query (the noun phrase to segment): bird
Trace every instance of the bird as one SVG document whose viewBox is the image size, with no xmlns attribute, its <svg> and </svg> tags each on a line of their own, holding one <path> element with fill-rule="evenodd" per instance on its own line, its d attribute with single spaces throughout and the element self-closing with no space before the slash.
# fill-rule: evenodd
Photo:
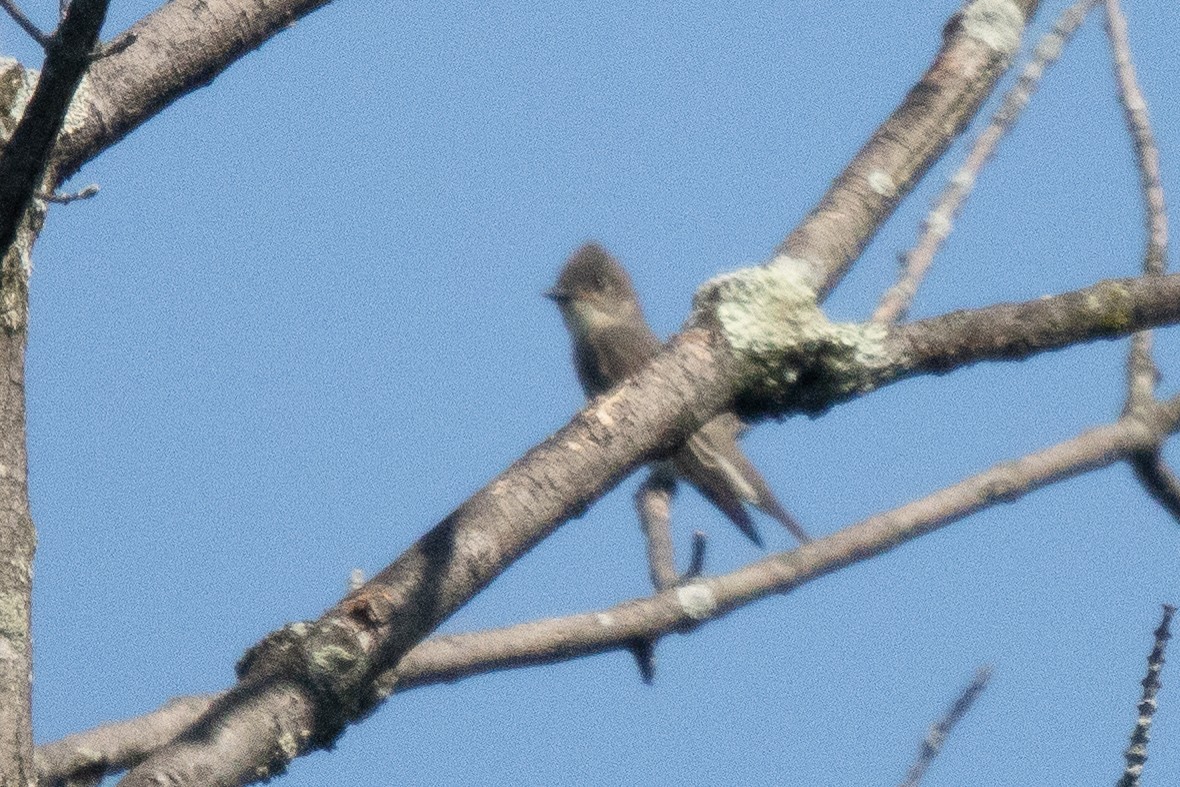
<svg viewBox="0 0 1180 787">
<path fill-rule="evenodd" d="M 564 264 L 555 286 L 544 294 L 558 306 L 570 338 L 576 375 L 588 399 L 605 393 L 645 367 L 664 345 L 645 320 L 637 293 L 626 270 L 599 244 L 590 241 L 579 248 Z M 723 412 L 701 426 L 659 468 L 672 470 L 675 476 L 689 483 L 727 516 L 737 529 L 759 547 L 765 546 L 746 506 L 753 505 L 782 524 L 802 544 L 811 540 L 806 531 L 776 498 L 763 477 L 736 442 L 746 426 L 733 412 Z"/>
</svg>

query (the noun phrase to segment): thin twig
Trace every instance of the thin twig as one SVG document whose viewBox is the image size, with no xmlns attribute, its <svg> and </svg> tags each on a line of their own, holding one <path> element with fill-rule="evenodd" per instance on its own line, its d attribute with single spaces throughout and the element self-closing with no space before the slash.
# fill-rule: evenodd
<svg viewBox="0 0 1180 787">
<path fill-rule="evenodd" d="M 1108 37 L 1111 45 L 1120 104 L 1123 108 L 1125 121 L 1133 143 L 1145 205 L 1145 222 L 1148 240 L 1144 263 L 1144 272 L 1150 274 L 1162 274 L 1166 268 L 1168 233 L 1165 198 L 1160 173 L 1159 151 L 1151 128 L 1146 100 L 1139 86 L 1132 59 L 1126 21 L 1117 0 L 1105 0 Z"/>
<path fill-rule="evenodd" d="M 920 284 L 927 274 L 935 256 L 950 233 L 955 219 L 972 191 L 980 172 L 992 157 L 999 143 L 1011 128 L 1028 103 L 1047 69 L 1059 58 L 1064 47 L 1099 0 L 1079 0 L 1061 14 L 1053 29 L 1041 39 L 1015 85 L 1008 91 L 986 129 L 980 134 L 966 159 L 945 188 L 923 223 L 923 231 L 914 247 L 901 256 L 901 274 L 898 281 L 885 293 L 871 319 L 876 322 L 895 322 L 905 316 Z"/>
<path fill-rule="evenodd" d="M 100 187 L 96 184 L 91 184 L 76 192 L 67 192 L 37 193 L 36 197 L 43 201 L 56 204 L 68 204 L 76 201 L 88 199 L 97 195 L 100 191 Z"/>
<path fill-rule="evenodd" d="M 707 540 L 706 534 L 702 531 L 697 530 L 693 532 L 692 551 L 689 567 L 681 578 L 681 581 L 690 580 L 700 576 L 703 572 L 706 558 Z"/>
<path fill-rule="evenodd" d="M 1147 236 L 1142 267 L 1144 275 L 1162 275 L 1166 270 L 1168 235 L 1165 197 L 1160 172 L 1159 153 L 1149 119 L 1146 100 L 1139 86 L 1132 59 L 1126 19 L 1117 0 L 1105 0 L 1107 38 L 1110 44 L 1118 97 L 1135 156 L 1143 198 L 1145 227 Z M 1151 356 L 1151 336 L 1146 332 L 1134 336 L 1128 363 L 1128 410 L 1154 400 L 1154 391 L 1159 375 Z"/>
<path fill-rule="evenodd" d="M 1146 100 L 1139 85 L 1132 59 L 1127 23 L 1117 0 L 1105 0 L 1107 38 L 1110 44 L 1118 98 L 1135 155 L 1144 205 L 1144 220 L 1147 237 L 1142 265 L 1145 276 L 1158 276 L 1166 273 L 1168 233 L 1165 198 L 1160 171 L 1159 153 L 1149 119 Z M 1152 357 L 1152 333 L 1146 330 L 1132 337 L 1127 366 L 1127 393 L 1125 412 L 1132 412 L 1154 400 L 1159 371 Z M 1180 522 L 1180 482 L 1165 463 L 1159 448 L 1135 455 L 1131 462 L 1137 478 L 1152 497 L 1164 507 L 1176 520 Z"/>
<path fill-rule="evenodd" d="M 683 574 L 677 573 L 671 529 L 670 514 L 671 502 L 676 490 L 676 479 L 664 465 L 658 465 L 640 486 L 635 495 L 635 503 L 646 542 L 650 576 L 655 589 L 659 591 L 680 585 L 699 577 L 704 570 L 707 542 L 707 534 L 698 530 L 693 533 L 692 549 L 689 566 Z"/>
<path fill-rule="evenodd" d="M 91 54 L 92 60 L 96 61 L 117 55 L 124 51 L 138 40 L 138 35 L 132 31 L 128 31 L 112 41 L 107 43 L 100 43 Z"/>
<path fill-rule="evenodd" d="M 1154 633 L 1154 646 L 1148 658 L 1148 671 L 1141 683 L 1143 691 L 1138 707 L 1139 714 L 1128 747 L 1125 752 L 1126 767 L 1122 776 L 1118 783 L 1118 787 L 1137 787 L 1146 761 L 1150 729 L 1157 706 L 1155 697 L 1161 685 L 1159 678 L 1165 661 L 1164 656 L 1167 642 L 1170 638 L 1170 623 L 1175 611 L 1175 606 L 1164 604 L 1162 620 Z"/>
<path fill-rule="evenodd" d="M 48 48 L 51 37 L 39 29 L 23 12 L 13 0 L 0 0 L 0 5 L 8 14 L 18 26 L 39 44 L 43 48 Z"/>
<path fill-rule="evenodd" d="M 987 686 L 992 674 L 992 668 L 986 665 L 978 669 L 969 685 L 963 690 L 941 719 L 931 727 L 926 737 L 921 744 L 917 758 L 902 782 L 900 787 L 918 787 L 931 763 L 941 750 L 949 734 L 956 724 L 964 717 L 978 697 Z"/>
</svg>

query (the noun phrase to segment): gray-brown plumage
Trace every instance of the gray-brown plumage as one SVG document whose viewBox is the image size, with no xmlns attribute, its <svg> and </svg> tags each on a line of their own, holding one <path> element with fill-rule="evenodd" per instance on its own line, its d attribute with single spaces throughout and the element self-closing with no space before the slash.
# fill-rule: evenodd
<svg viewBox="0 0 1180 787">
<path fill-rule="evenodd" d="M 663 346 L 647 324 L 628 274 L 601 246 L 590 242 L 578 250 L 565 265 L 554 288 L 545 294 L 558 304 L 572 341 L 574 363 L 579 381 L 588 397 L 602 394 L 643 368 Z M 689 482 L 725 514 L 752 541 L 762 547 L 762 541 L 744 504 L 751 504 L 778 520 L 802 543 L 811 540 L 803 529 L 777 500 L 760 474 L 736 443 L 743 428 L 739 419 L 731 413 L 724 413 L 702 425 L 670 459 L 677 476 Z"/>
</svg>

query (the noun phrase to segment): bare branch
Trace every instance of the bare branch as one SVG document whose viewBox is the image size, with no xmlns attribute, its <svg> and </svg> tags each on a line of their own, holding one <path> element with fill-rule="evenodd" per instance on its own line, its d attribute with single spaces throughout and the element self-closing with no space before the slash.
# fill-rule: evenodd
<svg viewBox="0 0 1180 787">
<path fill-rule="evenodd" d="M 74 0 L 62 24 L 49 41 L 46 59 L 36 88 L 17 127 L 0 157 L 0 254 L 5 254 L 16 234 L 18 225 L 31 198 L 43 178 L 50 153 L 64 122 L 66 110 L 90 62 L 90 56 L 106 13 L 109 0 Z"/>
<path fill-rule="evenodd" d="M 49 193 L 37 193 L 36 197 L 46 202 L 58 204 L 68 204 L 76 201 L 88 199 L 97 195 L 101 189 L 97 184 L 91 184 L 76 192 L 63 193 L 59 192 Z"/>
<path fill-rule="evenodd" d="M 1180 428 L 1180 401 L 1178 397 L 1060 443 L 1012 461 L 1003 462 L 955 484 L 787 552 L 776 553 L 731 573 L 702 579 L 643 599 L 633 600 L 596 612 L 515 625 L 501 629 L 432 638 L 413 649 L 396 667 L 380 678 L 390 690 L 400 691 L 441 682 L 449 682 L 490 671 L 561 662 L 586 655 L 625 649 L 636 639 L 654 639 L 693 628 L 770 595 L 783 594 L 847 566 L 875 557 L 1000 502 L 1010 502 L 1045 486 L 1123 461 L 1137 450 Z"/>
<path fill-rule="evenodd" d="M 1150 274 L 1162 274 L 1166 268 L 1168 233 L 1165 199 L 1160 173 L 1159 153 L 1148 116 L 1146 100 L 1139 86 L 1132 61 L 1126 21 L 1117 0 L 1106 0 L 1107 31 L 1111 46 L 1120 104 L 1123 108 L 1125 121 L 1133 143 L 1145 205 L 1145 222 L 1148 238 L 1143 270 Z"/>
<path fill-rule="evenodd" d="M 918 787 L 931 763 L 941 750 L 949 734 L 957 723 L 964 717 L 978 697 L 988 685 L 992 673 L 991 666 L 983 666 L 977 670 L 972 680 L 938 722 L 931 727 L 921 746 L 915 762 L 901 784 L 901 787 Z"/>
<path fill-rule="evenodd" d="M 13 0 L 0 0 L 0 5 L 9 15 L 18 26 L 44 49 L 49 47 L 51 37 L 43 32 L 23 12 Z"/>
<path fill-rule="evenodd" d="M 1087 15 L 1100 0 L 1079 0 L 1063 12 L 1052 30 L 1041 39 L 1015 85 L 1006 94 L 986 129 L 979 135 L 967 157 L 936 201 L 934 207 L 924 220 L 922 232 L 914 248 L 902 255 L 900 279 L 883 296 L 871 319 L 878 322 L 894 322 L 905 316 L 920 284 L 927 274 L 935 256 L 950 233 L 954 221 L 973 189 L 981 172 L 1027 105 L 1048 68 L 1056 61 Z"/>
<path fill-rule="evenodd" d="M 1107 38 L 1110 43 L 1119 101 L 1135 155 L 1144 205 L 1144 218 L 1147 237 L 1143 260 L 1143 272 L 1149 276 L 1164 275 L 1167 263 L 1168 231 L 1165 200 L 1160 171 L 1159 153 L 1148 116 L 1146 100 L 1139 86 L 1132 59 L 1126 21 L 1117 0 L 1105 0 Z M 1146 330 L 1133 336 L 1127 364 L 1127 395 L 1125 410 L 1130 411 L 1154 400 L 1159 373 L 1152 356 L 1153 335 Z M 1131 460 L 1136 476 L 1151 496 L 1180 522 L 1180 481 L 1167 466 L 1158 445 L 1154 450 L 1142 452 Z"/>
<path fill-rule="evenodd" d="M 1132 61 L 1126 21 L 1117 0 L 1106 0 L 1106 28 L 1110 44 L 1119 100 L 1136 159 L 1144 205 L 1144 218 L 1147 236 L 1143 262 L 1144 274 L 1161 275 L 1166 271 L 1168 232 L 1165 200 L 1160 171 L 1159 154 L 1148 115 L 1146 101 L 1140 88 Z M 1151 356 L 1151 335 L 1144 333 L 1134 337 L 1128 362 L 1128 388 L 1127 407 L 1132 408 L 1153 399 L 1159 375 Z M 1157 454 L 1141 458 L 1140 464 L 1163 461 Z M 1141 478 L 1152 478 L 1159 474 L 1147 472 L 1146 468 Z"/>
<path fill-rule="evenodd" d="M 796 413 L 820 414 L 836 404 L 918 374 L 940 374 L 983 361 L 1013 361 L 1080 342 L 1121 337 L 1146 328 L 1170 324 L 1180 319 L 1180 275 L 1107 280 L 1083 289 L 1020 303 L 998 304 L 974 310 L 964 310 L 900 325 L 829 323 L 812 303 L 783 296 L 797 280 L 777 268 L 791 262 L 779 259 L 768 268 L 744 270 L 713 280 L 714 292 L 698 293 L 692 324 L 720 323 L 729 346 L 743 348 L 738 361 L 747 364 L 745 387 L 736 391 L 735 408 L 748 418 Z M 753 315 L 775 330 L 755 333 L 747 329 Z M 727 328 L 724 316 L 728 309 L 738 310 L 744 319 Z"/>
<path fill-rule="evenodd" d="M 631 600 L 600 611 L 525 623 L 498 629 L 435 637 L 418 644 L 394 668 L 383 671 L 376 679 L 379 697 L 439 683 L 448 683 L 489 672 L 562 662 L 609 651 L 631 651 L 636 641 L 653 641 L 669 634 L 685 632 L 746 605 L 776 594 L 783 594 L 844 567 L 867 560 L 999 502 L 1010 502 L 1038 489 L 1120 461 L 1180 428 L 1180 401 L 1178 397 L 1016 460 L 1005 462 L 913 502 L 875 516 L 792 551 L 775 554 L 736 571 L 673 588 L 648 598 Z M 156 712 L 142 717 L 146 730 L 139 741 L 133 725 L 118 729 L 133 740 L 117 740 L 109 725 L 41 748 L 43 773 L 68 774 L 71 762 L 85 753 L 84 765 L 99 759 L 115 771 L 145 756 L 163 740 L 164 733 L 148 727 Z M 187 700 L 185 705 L 166 706 L 168 717 L 183 725 L 181 713 L 194 723 L 205 706 Z M 195 698 L 210 705 L 213 698 Z"/>
<path fill-rule="evenodd" d="M 720 336 L 700 327 L 681 332 L 642 372 L 590 404 L 570 424 L 522 458 L 423 537 L 400 558 L 312 624 L 299 624 L 276 632 L 250 651 L 240 665 L 241 682 L 213 709 L 214 724 L 227 731 L 213 745 L 204 737 L 183 738 L 134 771 L 127 784 L 147 784 L 162 770 L 172 774 L 216 768 L 229 782 L 251 772 L 259 779 L 297 753 L 329 744 L 346 724 L 366 714 L 383 696 L 372 680 L 532 546 L 640 464 L 661 455 L 746 392 L 739 386 L 752 383 L 744 364 L 751 361 Z M 945 371 L 983 359 L 1016 359 L 1074 342 L 1114 336 L 1180 318 L 1180 275 L 1136 280 L 1104 282 L 1084 290 L 1022 304 L 995 306 L 876 331 L 875 354 L 861 355 L 839 329 L 832 334 L 833 347 L 815 340 L 814 325 L 805 325 L 812 357 L 786 356 L 782 375 L 795 385 L 784 399 L 770 401 L 785 412 L 827 407 L 837 401 L 912 374 Z M 352 668 L 345 674 L 327 674 L 318 666 L 326 653 L 346 659 Z M 1104 463 L 1126 452 L 1105 452 Z M 703 298 L 701 308 L 718 305 Z M 780 385 L 770 395 L 784 396 Z"/>
<path fill-rule="evenodd" d="M 1129 745 L 1125 753 L 1126 767 L 1122 776 L 1118 783 L 1119 787 L 1137 787 L 1147 758 L 1147 748 L 1150 730 L 1157 704 L 1155 697 L 1161 685 L 1159 679 L 1164 663 L 1164 655 L 1167 643 L 1170 638 L 1170 624 L 1175 611 L 1175 606 L 1164 604 L 1162 620 L 1154 633 L 1154 646 L 1149 656 L 1147 674 L 1141 683 L 1143 690 L 1142 697 L 1138 706 L 1139 715 L 1132 733 Z"/>
<path fill-rule="evenodd" d="M 258 47 L 302 17 L 327 4 L 330 0 L 272 0 L 262 3 L 239 0 L 171 0 L 141 20 L 103 49 L 88 76 L 87 89 L 73 109 L 79 120 L 61 140 L 52 155 L 57 181 L 64 181 L 88 161 L 179 98 L 210 82 L 239 58 Z"/>
<path fill-rule="evenodd" d="M 206 712 L 218 695 L 177 697 L 153 712 L 128 720 L 107 724 L 36 748 L 37 779 L 40 787 L 62 787 L 76 784 L 85 779 L 101 780 L 104 776 L 124 771 L 141 761 L 153 751 L 168 743 Z"/>
<path fill-rule="evenodd" d="M 33 778 L 30 674 L 31 670 L 30 608 L 32 559 L 36 536 L 29 511 L 24 383 L 24 344 L 27 321 L 28 271 L 21 254 L 12 248 L 23 223 L 28 232 L 31 199 L 44 178 L 49 152 L 64 121 L 66 110 L 89 61 L 89 55 L 105 16 L 108 0 L 73 0 L 68 15 L 48 42 L 42 73 L 20 119 L 0 154 L 0 468 L 0 538 L 5 554 L 0 563 L 0 594 L 5 608 L 0 633 L 0 769 L 0 784 L 28 784 Z"/>
<path fill-rule="evenodd" d="M 1180 274 L 1159 277 L 1107 280 L 1079 290 L 1019 303 L 999 304 L 975 310 L 959 311 L 894 327 L 888 334 L 887 344 L 904 348 L 906 374 L 927 372 L 940 373 L 982 360 L 1016 360 L 1073 343 L 1120 337 L 1141 329 L 1173 323 L 1176 319 L 1168 299 L 1180 298 Z"/>
<path fill-rule="evenodd" d="M 835 287 L 883 222 L 964 129 L 997 84 L 1019 47 L 1024 27 L 1039 5 L 1038 0 L 1011 0 L 1004 2 L 969 0 L 944 28 L 943 45 L 931 66 L 886 122 L 876 131 L 801 224 L 780 245 L 775 254 L 807 262 L 821 299 Z"/>
</svg>

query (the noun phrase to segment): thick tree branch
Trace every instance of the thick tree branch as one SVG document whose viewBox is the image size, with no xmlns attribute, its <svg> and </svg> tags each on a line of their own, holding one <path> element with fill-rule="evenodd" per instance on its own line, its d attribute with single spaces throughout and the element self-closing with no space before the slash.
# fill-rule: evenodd
<svg viewBox="0 0 1180 787">
<path fill-rule="evenodd" d="M 1029 301 L 959 311 L 898 326 L 830 323 L 817 305 L 815 292 L 807 287 L 808 270 L 797 261 L 781 257 L 765 267 L 745 269 L 713 279 L 699 289 L 690 325 L 710 326 L 725 338 L 712 346 L 729 349 L 740 375 L 734 404 L 741 414 L 751 417 L 822 413 L 832 406 L 897 381 L 921 374 L 941 374 L 982 361 L 1012 361 L 1082 342 L 1121 337 L 1136 331 L 1180 322 L 1180 275 L 1105 280 L 1083 289 Z"/>
<path fill-rule="evenodd" d="M 942 373 L 968 364 L 986 360 L 1020 360 L 1035 354 L 1081 342 L 1121 337 L 1138 330 L 1172 324 L 1180 317 L 1180 275 L 1106 280 L 1086 288 L 1026 302 L 994 305 L 980 309 L 960 311 L 903 325 L 891 332 L 888 343 L 903 356 L 907 375 L 931 372 Z"/>
<path fill-rule="evenodd" d="M 2 622 L 0 626 L 0 784 L 26 784 L 34 777 L 31 701 L 31 588 L 32 566 L 36 538 L 29 507 L 23 374 L 24 333 L 0 330 L 0 546 L 0 598 Z"/>
<path fill-rule="evenodd" d="M 126 784 L 151 784 L 158 776 L 177 783 L 229 784 L 266 777 L 299 753 L 329 744 L 346 724 L 365 714 L 384 697 L 375 677 L 398 661 L 409 649 L 533 545 L 648 458 L 667 452 L 723 406 L 731 395 L 729 365 L 708 346 L 714 338 L 698 330 L 681 336 L 672 344 L 677 350 L 655 359 L 647 374 L 592 402 L 565 428 L 532 450 L 433 529 L 394 562 L 313 624 L 299 624 L 271 635 L 245 657 L 240 666 L 241 680 L 211 712 L 208 725 L 188 734 L 129 774 Z M 348 665 L 348 670 L 325 671 L 324 664 Z M 219 730 L 212 739 L 204 730 Z"/>
<path fill-rule="evenodd" d="M 49 152 L 65 119 L 66 109 L 84 73 L 106 11 L 108 0 L 74 0 L 57 31 L 47 41 L 47 54 L 41 76 L 0 156 L 0 543 L 3 552 L 0 556 L 0 784 L 29 784 L 35 778 L 31 715 L 31 663 L 30 608 L 32 565 L 36 537 L 29 509 L 24 378 L 24 355 L 27 320 L 27 249 L 14 244 L 20 230 L 28 237 L 37 212 L 29 209 L 35 190 L 42 184 Z M 13 79 L 10 70 L 3 89 L 11 112 L 20 101 L 24 79 Z"/>
<path fill-rule="evenodd" d="M 866 560 L 1000 502 L 1011 502 L 1037 489 L 1120 461 L 1180 428 L 1179 397 L 1016 460 L 1005 462 L 913 502 L 875 516 L 790 552 L 778 553 L 729 574 L 698 580 L 646 598 L 629 601 L 600 611 L 463 634 L 435 637 L 417 645 L 393 668 L 384 671 L 375 678 L 381 695 L 462 679 L 494 671 L 562 662 L 604 652 L 628 650 L 635 641 L 654 641 L 667 634 L 682 633 L 770 595 L 783 594 L 844 567 Z M 71 736 L 37 750 L 44 785 L 100 762 L 112 772 L 133 764 L 167 741 L 178 727 L 195 722 L 214 702 L 213 696 L 178 699 L 146 716 Z"/>
<path fill-rule="evenodd" d="M 53 163 L 58 182 L 64 181 L 85 163 L 182 96 L 210 82 L 236 60 L 309 13 L 327 4 L 328 0 L 172 0 L 148 15 L 112 42 L 107 55 L 93 65 L 85 88 L 71 111 L 79 118 L 53 151 Z"/>
<path fill-rule="evenodd" d="M 64 123 L 67 108 L 91 61 L 90 57 L 104 19 L 109 0 L 74 0 L 59 28 L 47 41 L 47 56 L 35 91 L 19 123 L 0 156 L 0 255 L 6 253 L 16 235 L 17 228 L 36 189 L 40 186 L 52 148 Z"/>
<path fill-rule="evenodd" d="M 155 711 L 131 719 L 104 725 L 36 748 L 37 782 L 40 787 L 69 787 L 87 781 L 97 784 L 104 776 L 126 770 L 141 761 L 153 751 L 165 745 L 190 726 L 209 708 L 218 695 L 181 697 L 171 700 Z"/>
<path fill-rule="evenodd" d="M 805 290 L 797 286 L 783 299 L 784 263 L 740 272 L 713 281 L 697 300 L 695 327 L 683 332 L 640 374 L 588 406 L 570 424 L 505 471 L 373 579 L 312 624 L 296 624 L 271 635 L 242 659 L 241 681 L 210 714 L 209 725 L 225 733 L 212 740 L 201 730 L 191 732 L 132 772 L 125 783 L 134 785 L 168 777 L 182 784 L 197 778 L 219 784 L 267 776 L 303 750 L 330 744 L 345 725 L 366 714 L 385 695 L 375 677 L 398 662 L 408 650 L 521 555 L 642 462 L 661 456 L 739 396 L 748 408 L 766 413 L 820 412 L 835 403 L 916 373 L 940 373 L 983 360 L 1016 360 L 1035 353 L 1180 320 L 1180 276 L 1110 281 L 1060 296 L 957 313 L 887 329 L 879 325 L 839 326 L 827 322 Z M 349 669 L 323 669 L 326 661 Z"/>
</svg>

